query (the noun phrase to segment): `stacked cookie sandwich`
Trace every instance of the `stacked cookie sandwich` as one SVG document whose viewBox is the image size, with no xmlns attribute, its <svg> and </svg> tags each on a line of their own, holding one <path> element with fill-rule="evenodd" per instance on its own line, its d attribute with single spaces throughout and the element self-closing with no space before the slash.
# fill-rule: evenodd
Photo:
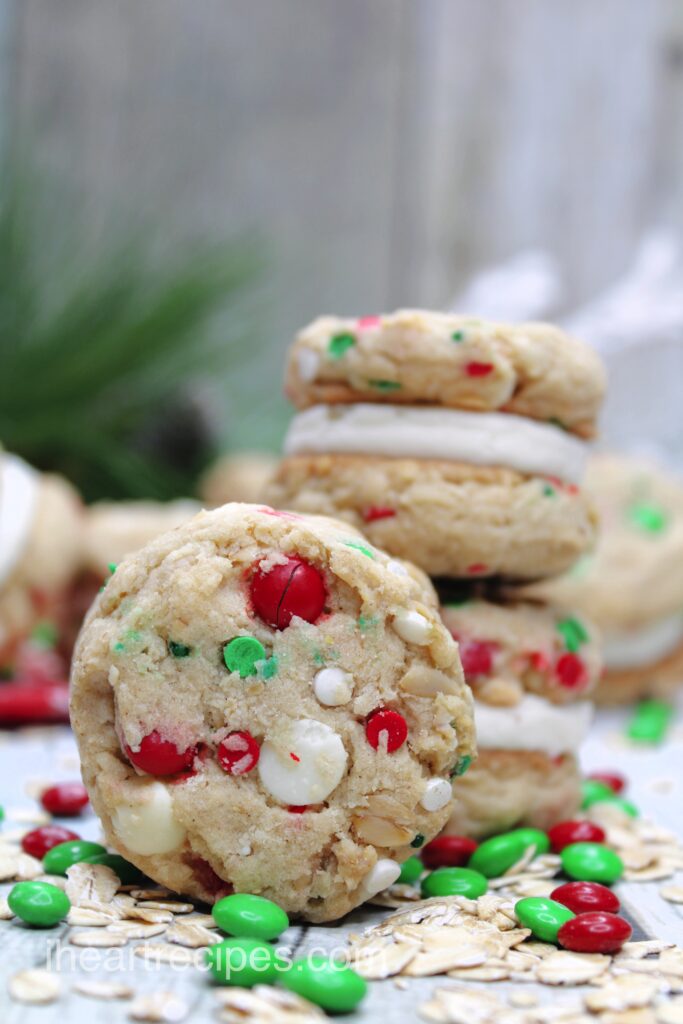
<svg viewBox="0 0 683 1024">
<path fill-rule="evenodd" d="M 563 577 L 532 587 L 532 593 L 545 599 L 580 607 L 599 627 L 603 635 L 605 671 L 595 694 L 598 703 L 619 704 L 647 697 L 671 700 L 683 680 L 683 485 L 675 476 L 645 461 L 602 453 L 591 458 L 585 484 L 599 511 L 602 526 L 597 547 Z"/>
<path fill-rule="evenodd" d="M 480 759 L 456 785 L 451 829 L 483 835 L 519 823 L 547 825 L 573 812 L 578 801 L 579 779 L 574 752 L 590 717 L 584 700 L 600 674 L 593 628 L 577 616 L 493 595 L 492 583 L 531 581 L 565 572 L 594 541 L 596 520 L 581 487 L 587 448 L 604 392 L 604 372 L 598 357 L 583 344 L 548 324 L 505 325 L 440 313 L 403 311 L 380 317 L 317 320 L 300 334 L 290 352 L 285 390 L 299 410 L 285 440 L 285 455 L 269 491 L 269 500 L 280 507 L 341 517 L 363 530 L 374 545 L 411 560 L 439 582 L 468 583 L 463 604 L 446 610 L 445 619 L 465 650 L 465 672 L 477 698 Z"/>
</svg>

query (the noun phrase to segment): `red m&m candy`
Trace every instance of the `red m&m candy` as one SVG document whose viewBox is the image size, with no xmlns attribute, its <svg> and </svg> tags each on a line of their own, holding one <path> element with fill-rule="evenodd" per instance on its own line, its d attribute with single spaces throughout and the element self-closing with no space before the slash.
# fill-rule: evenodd
<svg viewBox="0 0 683 1024">
<path fill-rule="evenodd" d="M 260 748 L 257 742 L 249 732 L 243 731 L 231 732 L 217 747 L 217 759 L 222 769 L 232 775 L 242 775 L 251 772 L 258 762 L 260 754 Z"/>
<path fill-rule="evenodd" d="M 366 736 L 371 746 L 376 749 L 380 746 L 382 734 L 386 735 L 386 746 L 387 752 L 391 753 L 400 748 L 407 738 L 408 729 L 404 718 L 399 712 L 386 708 L 381 708 L 371 713 L 366 723 Z"/>
<path fill-rule="evenodd" d="M 451 835 L 438 837 L 424 846 L 420 853 L 421 860 L 427 868 L 432 869 L 443 867 L 461 867 L 467 864 L 478 845 L 476 841 L 464 836 Z"/>
<path fill-rule="evenodd" d="M 585 666 L 582 660 L 575 653 L 564 653 L 557 661 L 555 667 L 555 672 L 561 685 L 569 689 L 576 689 L 585 686 L 588 680 L 588 674 Z"/>
<path fill-rule="evenodd" d="M 590 842 L 603 843 L 606 838 L 604 830 L 598 826 L 586 820 L 561 822 L 549 829 L 548 834 L 553 852 L 558 853 L 565 847 L 576 842 Z"/>
<path fill-rule="evenodd" d="M 484 641 L 470 640 L 459 643 L 461 662 L 467 682 L 477 677 L 490 674 L 493 667 L 493 657 L 497 646 L 490 642 Z"/>
<path fill-rule="evenodd" d="M 295 615 L 312 624 L 321 616 L 325 606 L 326 590 L 322 574 L 314 567 L 299 557 L 288 557 L 285 562 L 263 571 L 259 569 L 254 573 L 250 585 L 250 594 L 254 611 L 267 624 L 279 630 L 285 629 Z"/>
<path fill-rule="evenodd" d="M 559 943 L 566 949 L 577 952 L 592 953 L 616 953 L 632 935 L 632 927 L 626 920 L 613 914 L 600 912 L 582 913 L 568 921 L 559 929 L 558 936 Z"/>
<path fill-rule="evenodd" d="M 592 772 L 587 777 L 592 780 L 602 782 L 610 788 L 616 794 L 620 794 L 625 790 L 627 782 L 626 778 L 618 772 Z"/>
<path fill-rule="evenodd" d="M 74 816 L 80 813 L 89 801 L 87 790 L 81 782 L 66 782 L 58 784 L 47 789 L 41 794 L 40 801 L 45 810 L 56 816 Z"/>
<path fill-rule="evenodd" d="M 29 832 L 21 839 L 21 845 L 24 852 L 37 859 L 41 860 L 50 849 L 64 842 L 81 839 L 78 834 L 60 825 L 45 825 Z"/>
<path fill-rule="evenodd" d="M 133 751 L 129 746 L 125 745 L 125 752 L 130 762 L 142 771 L 152 775 L 163 776 L 170 775 L 190 768 L 194 761 L 197 751 L 196 747 L 190 747 L 180 752 L 172 741 L 163 739 L 158 730 L 154 730 L 143 738 L 138 751 Z"/>
<path fill-rule="evenodd" d="M 620 908 L 620 902 L 616 895 L 607 887 L 599 883 L 593 882 L 576 881 L 560 885 L 551 894 L 551 898 L 567 907 L 577 915 L 594 911 L 616 914 Z"/>
</svg>

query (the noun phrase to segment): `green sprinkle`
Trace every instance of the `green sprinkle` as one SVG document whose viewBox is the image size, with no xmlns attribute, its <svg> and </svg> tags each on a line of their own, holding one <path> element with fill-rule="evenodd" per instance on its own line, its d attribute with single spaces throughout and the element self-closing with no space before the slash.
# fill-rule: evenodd
<svg viewBox="0 0 683 1024">
<path fill-rule="evenodd" d="M 109 563 L 108 564 L 108 569 L 110 574 L 113 575 L 115 572 L 117 568 L 117 563 L 111 562 Z"/>
<path fill-rule="evenodd" d="M 343 357 L 347 350 L 353 347 L 356 343 L 356 339 L 354 335 L 349 333 L 340 333 L 332 337 L 328 344 L 328 353 L 331 359 L 339 359 Z"/>
<path fill-rule="evenodd" d="M 563 638 L 567 651 L 571 653 L 575 653 L 579 650 L 581 646 L 589 640 L 588 634 L 581 622 L 574 618 L 567 618 L 557 623 L 556 628 L 558 632 Z"/>
<path fill-rule="evenodd" d="M 258 672 L 260 678 L 267 680 L 271 679 L 277 674 L 278 668 L 278 663 L 276 655 L 264 661 Z"/>
<path fill-rule="evenodd" d="M 668 525 L 668 516 L 664 509 L 660 506 L 655 504 L 641 503 L 633 506 L 628 510 L 627 516 L 632 525 L 641 530 L 648 533 L 660 533 L 664 531 Z"/>
<path fill-rule="evenodd" d="M 470 755 L 466 755 L 458 759 L 458 760 L 450 772 L 450 778 L 459 777 L 465 774 L 469 768 L 472 762 L 472 758 Z"/>
<path fill-rule="evenodd" d="M 241 679 L 257 674 L 256 663 L 266 659 L 266 650 L 257 638 L 249 636 L 241 636 L 233 639 L 226 644 L 223 650 L 223 655 L 226 666 L 231 672 L 238 672 Z"/>
<path fill-rule="evenodd" d="M 550 417 L 547 422 L 550 424 L 555 426 L 563 431 L 567 431 L 567 427 L 559 418 L 555 417 Z"/>
<path fill-rule="evenodd" d="M 323 666 L 325 663 L 325 659 L 319 650 L 316 650 L 313 655 L 314 663 L 318 666 Z"/>
<path fill-rule="evenodd" d="M 368 382 L 370 386 L 375 388 L 378 390 L 387 392 L 401 389 L 401 384 L 398 382 L 386 380 L 369 380 Z"/>
<path fill-rule="evenodd" d="M 358 620 L 358 625 L 361 632 L 365 632 L 377 626 L 379 620 L 379 616 L 367 617 L 361 615 Z"/>
<path fill-rule="evenodd" d="M 59 637 L 58 629 L 54 623 L 48 620 L 44 620 L 36 625 L 31 633 L 31 641 L 33 645 L 44 650 L 50 650 L 55 648 Z"/>
<path fill-rule="evenodd" d="M 461 330 L 457 330 L 450 336 L 454 342 L 460 342 L 464 341 L 465 337 L 465 332 Z"/>
<path fill-rule="evenodd" d="M 418 848 L 422 847 L 425 841 L 425 835 L 418 833 L 411 842 L 410 845 L 413 848 Z"/>
<path fill-rule="evenodd" d="M 551 485 L 547 484 L 543 486 L 543 495 L 547 497 L 555 497 L 556 493 L 555 489 Z"/>
<path fill-rule="evenodd" d="M 642 743 L 657 744 L 663 742 L 671 722 L 674 712 L 673 707 L 659 700 L 652 699 L 643 701 L 638 705 L 628 726 L 626 733 L 629 739 Z"/>
<path fill-rule="evenodd" d="M 169 639 L 168 644 L 168 648 L 171 654 L 175 658 L 185 658 L 190 656 L 192 648 L 189 646 Z"/>
<path fill-rule="evenodd" d="M 345 546 L 357 550 L 371 559 L 375 560 L 375 555 L 374 551 L 359 541 L 352 540 L 344 542 Z"/>
<path fill-rule="evenodd" d="M 141 642 L 141 634 L 134 630 L 129 630 L 122 636 L 124 637 L 115 644 L 113 650 L 118 653 L 124 652 L 130 649 L 131 646 Z"/>
</svg>

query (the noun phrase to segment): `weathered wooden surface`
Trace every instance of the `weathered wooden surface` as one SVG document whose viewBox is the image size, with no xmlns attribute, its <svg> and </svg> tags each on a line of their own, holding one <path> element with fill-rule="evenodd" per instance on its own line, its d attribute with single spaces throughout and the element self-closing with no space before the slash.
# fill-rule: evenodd
<svg viewBox="0 0 683 1024">
<path fill-rule="evenodd" d="M 15 923 L 0 922 L 0 941 L 3 953 L 0 963 L 0 1002 L 3 1024 L 80 1024 L 93 1019 L 110 1024 L 126 1021 L 129 1003 L 93 1001 L 69 991 L 75 977 L 110 978 L 105 965 L 119 962 L 122 953 L 126 958 L 126 970 L 116 977 L 129 983 L 138 993 L 171 990 L 182 994 L 191 1007 L 190 1021 L 214 1020 L 215 1001 L 205 975 L 193 967 L 180 968 L 148 966 L 128 953 L 134 942 L 120 950 L 72 950 L 59 961 L 64 992 L 59 1002 L 43 1007 L 26 1007 L 9 1001 L 5 989 L 6 978 L 22 967 L 43 965 L 59 938 L 61 930 L 33 931 Z M 683 836 L 681 797 L 683 793 L 683 731 L 679 724 L 664 747 L 637 750 L 623 741 L 624 713 L 601 714 L 582 754 L 585 769 L 617 768 L 627 774 L 631 783 L 629 794 L 646 815 Z M 74 778 L 76 766 L 74 747 L 67 730 L 50 733 L 3 735 L 0 751 L 0 799 L 11 815 L 14 808 L 36 807 L 23 791 L 29 779 Z M 649 935 L 683 944 L 683 908 L 666 902 L 657 894 L 662 882 L 621 884 L 616 888 L 631 918 Z M 373 983 L 361 1011 L 344 1020 L 372 1022 L 416 1020 L 417 1009 L 444 978 L 410 979 L 406 990 L 399 990 L 391 980 Z M 293 927 L 282 938 L 304 954 L 316 948 L 330 951 L 345 945 L 346 935 L 382 918 L 387 912 L 369 908 L 357 911 L 340 924 L 323 927 Z M 73 825 L 86 837 L 98 839 L 97 822 L 91 816 Z M 552 990 L 531 985 L 543 1003 L 558 997 Z M 510 991 L 515 985 L 501 982 L 493 986 L 496 993 Z M 662 780 L 669 780 L 672 788 L 663 793 Z"/>
<path fill-rule="evenodd" d="M 261 402 L 255 415 L 233 395 L 241 416 L 231 422 L 235 439 L 253 443 L 278 390 L 282 348 L 295 328 L 319 312 L 371 312 L 401 304 L 446 304 L 475 269 L 534 244 L 556 253 L 568 282 L 568 303 L 591 296 L 622 271 L 643 231 L 659 220 L 683 227 L 683 7 L 678 0 L 486 0 L 253 0 L 144 0 L 3 0 L 14 9 L 9 79 L 13 147 L 33 139 L 38 160 L 68 183 L 91 230 L 105 222 L 106 210 L 156 215 L 169 245 L 187 236 L 255 226 L 271 244 L 272 302 L 262 321 L 274 353 L 259 370 Z"/>
</svg>

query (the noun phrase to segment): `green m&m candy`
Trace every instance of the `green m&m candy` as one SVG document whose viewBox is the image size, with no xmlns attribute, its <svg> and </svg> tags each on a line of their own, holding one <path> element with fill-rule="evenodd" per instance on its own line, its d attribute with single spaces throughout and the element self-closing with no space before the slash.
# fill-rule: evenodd
<svg viewBox="0 0 683 1024">
<path fill-rule="evenodd" d="M 479 871 L 461 867 L 442 867 L 433 871 L 423 879 L 421 886 L 422 895 L 426 897 L 460 895 L 473 899 L 483 895 L 488 890 L 488 883 L 486 877 Z"/>
<path fill-rule="evenodd" d="M 56 874 L 65 875 L 68 868 L 74 864 L 85 860 L 90 856 L 107 853 L 105 847 L 98 843 L 79 839 L 66 841 L 51 848 L 44 856 L 42 862 L 44 871 L 49 874 Z"/>
<path fill-rule="evenodd" d="M 560 853 L 563 871 L 571 878 L 580 881 L 592 881 L 610 885 L 620 878 L 624 870 L 624 865 L 620 857 L 612 850 L 603 844 L 588 842 L 578 842 L 566 846 Z"/>
<path fill-rule="evenodd" d="M 424 872 L 425 868 L 421 860 L 415 856 L 411 856 L 401 864 L 401 871 L 396 884 L 401 884 L 414 885 Z"/>
<path fill-rule="evenodd" d="M 487 878 L 499 877 L 522 858 L 528 848 L 533 847 L 536 855 L 547 853 L 551 845 L 547 835 L 540 830 L 532 828 L 520 828 L 488 839 L 481 843 L 470 859 L 469 868 L 479 872 Z"/>
<path fill-rule="evenodd" d="M 17 882 L 8 895 L 8 904 L 11 911 L 22 920 L 29 924 L 40 927 L 52 927 L 64 919 L 69 912 L 71 905 L 69 898 L 60 888 L 49 883 L 34 881 Z"/>
<path fill-rule="evenodd" d="M 600 780 L 588 778 L 582 781 L 581 785 L 582 797 L 581 808 L 586 809 L 596 802 L 613 799 L 615 795 L 614 790 L 608 785 Z"/>
<path fill-rule="evenodd" d="M 367 982 L 345 963 L 335 961 L 325 957 L 307 957 L 294 962 L 281 979 L 283 986 L 329 1012 L 336 1013 L 351 1012 L 362 1001 L 367 991 Z"/>
<path fill-rule="evenodd" d="M 675 709 L 670 705 L 662 701 L 651 699 L 639 703 L 627 728 L 627 737 L 635 742 L 655 744 L 661 743 L 665 738 Z"/>
<path fill-rule="evenodd" d="M 223 652 L 224 662 L 229 671 L 238 673 L 241 679 L 256 674 L 256 663 L 266 660 L 267 655 L 264 647 L 257 638 L 249 636 L 241 636 L 233 639 L 225 645 Z"/>
<path fill-rule="evenodd" d="M 94 854 L 81 858 L 82 862 L 93 864 L 100 864 L 111 868 L 120 880 L 123 885 L 140 884 L 146 877 L 141 870 L 120 855 L 105 852 Z"/>
<path fill-rule="evenodd" d="M 556 943 L 559 929 L 567 921 L 575 917 L 574 913 L 568 908 L 560 903 L 548 898 L 534 897 L 530 897 L 519 900 L 515 905 L 515 912 L 521 924 L 532 931 L 533 936 L 543 942 Z"/>
<path fill-rule="evenodd" d="M 205 954 L 205 962 L 214 977 L 220 984 L 250 988 L 258 984 L 268 984 L 273 983 L 279 970 L 283 969 L 284 965 L 278 958 L 275 948 L 270 944 L 251 937 L 227 939 L 207 948 Z"/>
<path fill-rule="evenodd" d="M 278 938 L 289 926 L 288 916 L 277 904 L 261 896 L 246 894 L 232 894 L 217 901 L 212 908 L 212 915 L 216 923 L 221 930 L 234 936 L 254 938 L 264 940 L 272 940 Z"/>
</svg>

